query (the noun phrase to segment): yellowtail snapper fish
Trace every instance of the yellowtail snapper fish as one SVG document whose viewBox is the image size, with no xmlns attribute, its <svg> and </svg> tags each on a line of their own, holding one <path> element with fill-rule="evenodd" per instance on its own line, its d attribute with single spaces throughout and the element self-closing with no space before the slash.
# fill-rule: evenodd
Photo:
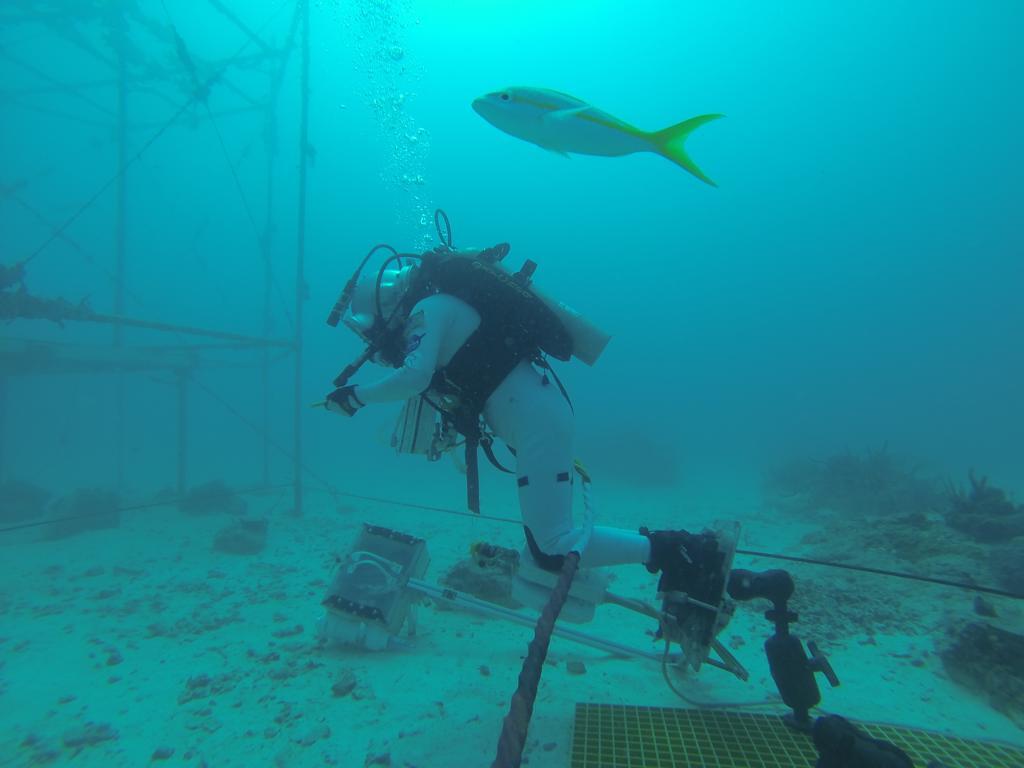
<svg viewBox="0 0 1024 768">
<path fill-rule="evenodd" d="M 528 87 L 511 87 L 474 99 L 472 107 L 479 115 L 503 132 L 567 157 L 572 153 L 612 157 L 641 152 L 652 152 L 667 158 L 707 184 L 717 186 L 689 157 L 684 148 L 685 139 L 696 128 L 724 116 L 720 114 L 700 115 L 658 131 L 643 131 L 573 96 L 548 89 Z"/>
</svg>

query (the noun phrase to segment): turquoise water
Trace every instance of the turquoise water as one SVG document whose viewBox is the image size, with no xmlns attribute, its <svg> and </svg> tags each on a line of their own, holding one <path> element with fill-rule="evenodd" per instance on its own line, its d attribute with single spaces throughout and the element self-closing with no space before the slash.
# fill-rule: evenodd
<svg viewBox="0 0 1024 768">
<path fill-rule="evenodd" d="M 1024 236 L 1021 229 L 1021 7 L 1014 3 L 789 3 L 771 7 L 745 3 L 310 2 L 308 144 L 301 147 L 303 29 L 295 2 L 9 2 L 0 11 L 0 226 L 4 266 L 24 261 L 29 294 L 178 328 L 170 333 L 125 326 L 119 338 L 147 368 L 119 378 L 107 372 L 40 374 L 38 363 L 4 353 L 1 480 L 30 482 L 57 498 L 91 486 L 118 490 L 124 507 L 213 481 L 271 492 L 247 498 L 249 513 L 270 520 L 267 547 L 256 557 L 231 557 L 210 548 L 224 517 L 183 518 L 172 506 L 122 512 L 119 526 L 41 542 L 38 526 L 3 532 L 2 765 L 42 764 L 52 742 L 55 763 L 142 765 L 159 746 L 213 765 L 362 765 L 367 755 L 391 754 L 394 765 L 483 764 L 489 760 L 529 635 L 425 607 L 416 649 L 394 656 L 312 651 L 314 622 L 334 554 L 347 552 L 363 520 L 427 538 L 435 581 L 479 538 L 520 547 L 517 528 L 337 496 L 338 492 L 462 509 L 464 479 L 448 464 L 395 455 L 388 444 L 397 408 L 368 409 L 349 422 L 310 408 L 362 346 L 352 334 L 322 322 L 358 261 L 378 241 L 413 252 L 434 246 L 433 210 L 447 211 L 459 246 L 511 243 L 510 262 L 537 261 L 536 282 L 614 335 L 598 365 L 559 367 L 575 406 L 580 456 L 593 468 L 599 519 L 608 525 L 696 527 L 725 516 L 743 522 L 743 545 L 1013 589 L 1021 568 L 987 569 L 1020 541 L 974 541 L 927 504 L 921 521 L 868 537 L 879 521 L 832 508 L 787 507 L 764 477 L 785 462 L 843 456 L 896 456 L 930 481 L 967 487 L 969 469 L 1018 500 L 1024 491 L 1024 303 Z M 971 593 L 794 567 L 817 601 L 870 592 L 884 608 L 813 616 L 812 629 L 830 636 L 843 688 L 824 693 L 828 710 L 1022 742 L 1020 724 L 947 678 L 939 648 L 953 621 L 973 617 Z M 711 188 L 656 154 L 563 158 L 496 130 L 470 109 L 473 98 L 514 84 L 563 90 L 642 130 L 657 130 L 702 113 L 726 114 L 689 137 L 687 151 L 719 187 Z M 531 765 L 567 765 L 573 701 L 675 705 L 656 668 L 587 657 L 587 675 L 544 674 Z M 116 360 L 111 323 L 17 319 L 3 326 L 4 343 L 60 342 L 59 359 Z M 289 348 L 271 348 L 264 382 L 259 351 L 207 347 L 183 391 L 161 345 L 220 344 L 181 327 L 303 343 L 299 391 Z M 774 689 L 758 648 L 769 626 L 749 609 L 727 630 L 732 648 L 753 671 L 750 686 L 706 683 L 708 695 L 757 698 Z M 515 488 L 488 468 L 482 477 L 485 513 L 516 518 Z M 211 712 L 181 698 L 189 677 L 235 675 Z M 290 514 L 297 394 L 306 495 L 302 519 Z M 76 752 L 61 735 L 87 722 L 107 722 L 119 735 Z M 330 695 L 340 666 L 375 684 L 374 700 Z M 604 608 L 592 629 L 643 646 L 648 625 L 618 626 Z M 653 584 L 643 569 L 623 569 L 615 589 L 653 601 Z M 303 285 L 297 286 L 301 157 L 306 157 Z M 994 597 L 1001 624 L 1020 632 L 1019 601 Z M 50 520 L 67 506 L 3 516 L 7 526 Z M 187 399 L 187 456 L 179 466 L 179 395 Z M 110 645 L 124 658 L 123 673 L 105 669 Z M 555 641 L 557 663 L 578 652 Z M 155 634 L 146 628 L 162 620 L 179 629 Z M 306 745 L 312 722 L 330 727 Z M 302 624 L 298 639 L 272 632 Z"/>
</svg>

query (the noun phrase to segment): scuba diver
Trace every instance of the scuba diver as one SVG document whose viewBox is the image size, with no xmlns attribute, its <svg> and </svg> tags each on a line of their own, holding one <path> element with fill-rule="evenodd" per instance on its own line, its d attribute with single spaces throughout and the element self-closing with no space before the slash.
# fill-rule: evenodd
<svg viewBox="0 0 1024 768">
<path fill-rule="evenodd" d="M 400 254 L 389 246 L 378 246 L 369 253 L 346 286 L 328 321 L 335 326 L 340 318 L 369 345 L 365 353 L 334 380 L 336 386 L 323 403 L 326 409 L 349 418 L 368 405 L 420 398 L 440 413 L 443 424 L 465 438 L 470 509 L 479 512 L 475 454 L 480 446 L 498 468 L 490 447 L 494 435 L 505 441 L 515 458 L 515 473 L 526 542 L 534 561 L 544 570 L 557 571 L 584 531 L 573 523 L 574 427 L 572 405 L 546 357 L 568 360 L 572 355 L 592 364 L 609 339 L 567 307 L 547 299 L 532 285 L 533 261 L 514 275 L 499 264 L 510 248 L 506 243 L 481 251 L 463 251 L 452 248 L 450 224 L 441 210 L 434 217 L 442 245 L 421 255 Z M 649 573 L 660 573 L 658 592 L 683 592 L 716 605 L 725 588 L 728 566 L 712 532 L 695 534 L 682 530 L 633 531 L 594 525 L 580 560 L 581 568 L 635 563 L 645 565 Z M 368 359 L 396 370 L 372 383 L 350 384 L 348 380 Z M 367 261 L 381 248 L 392 253 L 377 271 L 363 271 Z M 442 231 L 440 217 L 447 228 L 447 237 Z"/>
<path fill-rule="evenodd" d="M 399 451 L 424 453 L 432 460 L 457 446 L 457 435 L 464 439 L 469 509 L 480 513 L 476 454 L 481 447 L 493 465 L 504 470 L 490 449 L 496 436 L 506 442 L 512 455 L 529 558 L 543 571 L 560 571 L 569 551 L 579 552 L 581 569 L 637 563 L 658 576 L 657 592 L 662 601 L 657 638 L 676 643 L 683 649 L 685 663 L 697 671 L 713 647 L 726 662 L 732 657 L 715 638 L 733 613 L 729 601 L 769 600 L 773 607 L 764 614 L 776 631 L 764 644 L 770 670 L 784 703 L 793 710 L 786 722 L 809 733 L 814 723 L 809 713 L 822 700 L 814 675 L 823 673 L 833 686 L 840 684 L 826 656 L 811 642 L 807 653 L 790 625 L 799 619 L 788 604 L 796 585 L 784 569 L 759 572 L 732 568 L 738 530 L 708 531 L 626 529 L 573 523 L 573 469 L 581 474 L 585 490 L 590 480 L 573 457 L 574 419 L 571 402 L 547 358 L 595 363 L 610 338 L 568 307 L 547 297 L 531 280 L 537 265 L 528 259 L 514 274 L 501 263 L 510 249 L 506 242 L 483 250 L 454 249 L 447 217 L 439 209 L 434 218 L 441 245 L 423 254 L 404 254 L 385 244 L 371 248 L 343 289 L 327 321 L 335 327 L 341 320 L 367 344 L 366 350 L 334 379 L 334 388 L 319 405 L 346 418 L 373 404 L 406 401 L 396 436 Z M 349 382 L 368 360 L 395 370 L 370 384 Z M 390 252 L 378 269 L 365 269 L 375 252 Z M 747 679 L 742 666 L 719 661 L 718 665 Z M 890 763 L 863 762 L 864 768 L 890 768 Z"/>
</svg>

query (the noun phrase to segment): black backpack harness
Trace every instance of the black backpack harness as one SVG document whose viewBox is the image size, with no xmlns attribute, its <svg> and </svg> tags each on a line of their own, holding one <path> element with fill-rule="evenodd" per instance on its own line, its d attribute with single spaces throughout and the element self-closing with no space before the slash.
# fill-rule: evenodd
<svg viewBox="0 0 1024 768">
<path fill-rule="evenodd" d="M 487 401 L 497 388 L 520 362 L 527 359 L 551 374 L 568 401 L 568 395 L 545 356 L 567 361 L 572 353 L 572 340 L 560 320 L 527 286 L 536 265 L 528 261 L 518 273 L 512 275 L 496 265 L 508 253 L 509 245 L 501 244 L 474 254 L 458 254 L 444 245 L 422 255 L 413 283 L 402 299 L 398 314 L 406 318 L 418 302 L 432 295 L 447 294 L 462 300 L 479 314 L 480 324 L 447 364 L 436 371 L 424 400 L 441 413 L 444 422 L 465 438 L 468 507 L 479 514 L 478 448 L 482 448 L 489 461 L 502 472 L 511 472 L 496 459 L 493 450 L 493 437 L 482 427 L 482 414 Z"/>
</svg>

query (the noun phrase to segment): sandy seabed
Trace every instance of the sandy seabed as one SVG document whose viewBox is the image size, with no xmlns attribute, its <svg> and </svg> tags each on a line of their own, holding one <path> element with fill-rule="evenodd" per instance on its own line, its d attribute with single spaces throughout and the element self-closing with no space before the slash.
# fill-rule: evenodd
<svg viewBox="0 0 1024 768">
<path fill-rule="evenodd" d="M 377 504 L 336 500 L 323 493 L 310 493 L 302 519 L 286 514 L 287 500 L 270 496 L 250 501 L 250 514 L 270 519 L 269 546 L 258 556 L 231 556 L 212 550 L 213 535 L 230 521 L 225 517 L 185 518 L 173 507 L 126 514 L 120 527 L 42 543 L 19 533 L 0 541 L 3 580 L 0 589 L 0 765 L 141 766 L 151 764 L 206 766 L 489 766 L 532 631 L 524 627 L 426 604 L 418 609 L 417 633 L 406 650 L 374 653 L 318 646 L 315 627 L 336 557 L 345 554 L 365 521 L 426 538 L 432 562 L 425 578 L 435 582 L 479 540 L 520 547 L 522 534 L 515 526 Z M 935 627 L 920 615 L 904 630 L 834 638 L 822 643 L 844 684 L 823 691 L 823 710 L 862 720 L 878 720 L 1024 745 L 1024 730 L 948 679 L 935 652 Z M 551 645 L 525 750 L 529 766 L 569 766 L 574 705 L 578 702 L 682 707 L 683 703 L 665 686 L 657 662 L 619 659 L 557 637 Z M 778 526 L 748 498 L 719 498 L 622 486 L 597 491 L 600 509 L 630 510 L 626 515 L 598 515 L 605 524 L 696 527 L 719 517 L 743 520 L 745 548 L 779 551 L 803 535 L 798 526 Z M 708 701 L 754 702 L 775 694 L 761 645 L 771 631 L 760 606 L 742 606 L 720 637 L 751 673 L 747 684 L 711 667 L 678 684 L 689 696 Z M 584 631 L 652 650 L 651 621 L 605 605 Z M 971 600 L 961 595 L 899 583 L 891 586 L 895 599 L 928 603 L 934 616 Z M 617 594 L 653 599 L 654 579 L 642 567 L 621 567 L 611 587 Z M 516 517 L 512 491 L 493 500 L 497 515 Z M 778 565 L 739 559 L 737 565 L 759 569 Z M 409 489 L 388 489 L 405 499 Z"/>
</svg>

